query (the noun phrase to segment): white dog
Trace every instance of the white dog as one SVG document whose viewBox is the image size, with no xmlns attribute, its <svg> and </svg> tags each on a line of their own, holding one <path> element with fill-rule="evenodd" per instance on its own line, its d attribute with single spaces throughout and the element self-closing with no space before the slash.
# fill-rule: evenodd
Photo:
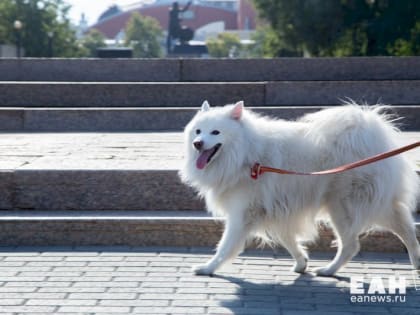
<svg viewBox="0 0 420 315">
<path fill-rule="evenodd" d="M 257 180 L 250 179 L 250 168 L 256 161 L 267 166 L 305 172 L 325 170 L 372 156 L 399 147 L 395 141 L 398 131 L 383 112 L 383 107 L 366 108 L 350 105 L 324 110 L 305 116 L 297 121 L 283 121 L 260 116 L 244 108 L 243 102 L 212 109 L 205 101 L 200 110 L 185 129 L 185 162 L 180 174 L 183 181 L 196 189 L 205 199 L 209 212 L 226 217 L 225 230 L 214 257 L 204 265 L 193 268 L 196 274 L 210 275 L 226 261 L 235 257 L 244 249 L 247 240 L 257 236 L 273 244 L 279 243 L 287 249 L 296 261 L 294 271 L 302 273 L 307 269 L 307 255 L 301 245 L 302 241 L 313 241 L 317 235 L 317 219 L 321 216 L 328 218 L 337 239 L 338 250 L 335 258 L 327 266 L 314 270 L 319 275 L 327 276 L 332 275 L 359 251 L 359 235 L 375 227 L 383 227 L 398 235 L 407 248 L 413 266 L 418 269 L 420 265 L 420 247 L 416 237 L 412 213 L 416 209 L 419 180 L 411 164 L 401 155 L 336 175 L 314 176 L 300 176 L 265 173 Z"/>
</svg>

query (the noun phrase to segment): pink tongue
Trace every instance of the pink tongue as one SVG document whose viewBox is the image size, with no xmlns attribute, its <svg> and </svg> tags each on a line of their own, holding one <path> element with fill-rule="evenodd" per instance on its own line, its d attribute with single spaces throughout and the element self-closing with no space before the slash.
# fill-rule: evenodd
<svg viewBox="0 0 420 315">
<path fill-rule="evenodd" d="M 208 149 L 210 150 L 204 150 L 199 156 L 196 162 L 196 167 L 201 170 L 202 169 L 204 169 L 207 164 L 208 159 L 212 153 L 213 151 L 213 149 Z"/>
</svg>

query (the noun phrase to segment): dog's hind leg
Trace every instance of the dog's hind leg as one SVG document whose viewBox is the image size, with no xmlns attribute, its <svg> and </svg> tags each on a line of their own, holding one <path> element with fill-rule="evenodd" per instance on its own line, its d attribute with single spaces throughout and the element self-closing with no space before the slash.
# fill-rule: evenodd
<svg viewBox="0 0 420 315">
<path fill-rule="evenodd" d="M 354 257 L 358 252 L 360 248 L 359 236 L 360 232 L 353 220 L 349 212 L 350 207 L 342 205 L 337 207 L 337 205 L 330 214 L 331 219 L 337 239 L 338 249 L 335 258 L 327 265 L 323 267 L 317 268 L 313 271 L 320 276 L 332 276 L 346 263 Z"/>
<path fill-rule="evenodd" d="M 249 233 L 243 219 L 237 215 L 233 217 L 227 217 L 226 222 L 225 229 L 221 241 L 220 241 L 215 255 L 204 265 L 196 266 L 192 268 L 193 272 L 198 275 L 210 275 L 223 264 L 227 261 L 234 258 L 243 251 Z"/>
<path fill-rule="evenodd" d="M 416 229 L 410 211 L 402 206 L 400 207 L 396 207 L 389 221 L 384 224 L 386 228 L 388 228 L 400 238 L 406 247 L 409 254 L 410 259 L 415 269 L 420 269 L 420 246 L 416 237 Z"/>
<path fill-rule="evenodd" d="M 331 276 L 335 274 L 341 267 L 355 256 L 358 252 L 360 248 L 360 244 L 357 235 L 352 235 L 351 237 L 345 238 L 341 238 L 338 242 L 338 248 L 337 253 L 335 257 L 332 262 L 327 265 L 323 267 L 317 268 L 314 271 L 317 275 L 322 276 Z"/>
</svg>

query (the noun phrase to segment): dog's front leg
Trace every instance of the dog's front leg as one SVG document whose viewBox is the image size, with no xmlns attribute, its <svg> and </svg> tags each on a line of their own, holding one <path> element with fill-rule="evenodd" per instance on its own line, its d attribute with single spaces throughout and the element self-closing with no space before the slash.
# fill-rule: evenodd
<svg viewBox="0 0 420 315">
<path fill-rule="evenodd" d="M 221 241 L 220 241 L 215 255 L 204 265 L 197 266 L 193 267 L 193 272 L 198 275 L 210 275 L 223 264 L 227 261 L 236 257 L 244 248 L 248 234 L 248 232 L 242 214 L 239 216 L 237 212 L 235 215 L 229 215 L 226 219 L 225 229 Z"/>
</svg>

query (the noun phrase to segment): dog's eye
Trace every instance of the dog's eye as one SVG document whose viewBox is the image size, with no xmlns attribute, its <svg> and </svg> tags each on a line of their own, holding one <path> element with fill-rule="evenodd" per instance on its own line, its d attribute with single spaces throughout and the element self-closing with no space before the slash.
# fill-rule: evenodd
<svg viewBox="0 0 420 315">
<path fill-rule="evenodd" d="M 201 130 L 199 129 L 198 130 L 197 128 L 196 133 L 198 136 L 201 132 Z"/>
<path fill-rule="evenodd" d="M 219 135 L 220 133 L 218 130 L 214 130 L 210 133 L 213 135 Z"/>
</svg>

